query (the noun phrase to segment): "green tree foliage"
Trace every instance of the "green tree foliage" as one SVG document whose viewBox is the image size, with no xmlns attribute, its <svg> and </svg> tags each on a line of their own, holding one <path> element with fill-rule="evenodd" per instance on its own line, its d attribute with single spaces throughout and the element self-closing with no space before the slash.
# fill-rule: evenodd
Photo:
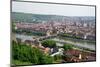
<svg viewBox="0 0 100 67">
<path fill-rule="evenodd" d="M 62 58 L 62 56 L 60 55 L 55 55 L 54 58 L 55 61 L 63 59 Z"/>
<path fill-rule="evenodd" d="M 15 22 L 12 22 L 12 32 L 15 32 Z"/>
<path fill-rule="evenodd" d="M 21 34 L 22 33 L 26 33 L 24 34 L 30 35 L 41 36 L 45 36 L 47 34 L 44 32 L 32 31 L 31 31 L 27 29 L 18 29 L 14 32 Z"/>
<path fill-rule="evenodd" d="M 82 39 L 82 37 L 70 34 L 66 33 L 60 33 L 62 34 L 58 34 L 58 36 L 65 37 L 74 38 L 78 39 Z"/>
<path fill-rule="evenodd" d="M 23 62 L 28 62 L 34 64 L 48 64 L 53 62 L 53 58 L 51 56 L 47 55 L 46 55 L 39 49 L 34 47 L 34 48 L 30 46 L 28 46 L 24 43 L 17 43 L 14 41 L 12 41 L 12 54 L 13 60 L 17 60 Z M 16 63 L 15 62 L 15 64 L 16 64 Z"/>
<path fill-rule="evenodd" d="M 63 45 L 64 50 L 68 50 L 72 49 L 72 45 L 68 44 L 64 44 L 66 45 Z"/>
<path fill-rule="evenodd" d="M 52 40 L 48 40 L 50 39 L 46 40 L 45 40 L 41 42 L 44 47 L 48 47 L 52 48 L 56 47 L 56 42 Z"/>
</svg>

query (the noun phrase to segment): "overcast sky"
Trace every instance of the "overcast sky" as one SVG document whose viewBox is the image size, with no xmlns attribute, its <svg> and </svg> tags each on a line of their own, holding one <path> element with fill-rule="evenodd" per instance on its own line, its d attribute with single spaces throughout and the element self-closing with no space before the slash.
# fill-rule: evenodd
<svg viewBox="0 0 100 67">
<path fill-rule="evenodd" d="M 95 16 L 95 7 L 91 6 L 92 7 L 88 6 L 82 6 L 68 5 L 53 4 L 40 3 L 36 3 L 26 2 L 12 2 L 12 12 L 22 12 L 26 13 L 41 14 L 49 14 L 50 16 L 50 14 L 54 15 L 58 15 L 71 16 Z"/>
</svg>

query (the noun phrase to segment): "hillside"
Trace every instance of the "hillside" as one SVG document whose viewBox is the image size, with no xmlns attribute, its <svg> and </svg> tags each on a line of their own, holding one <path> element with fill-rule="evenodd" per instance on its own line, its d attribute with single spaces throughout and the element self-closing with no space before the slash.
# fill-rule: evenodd
<svg viewBox="0 0 100 67">
<path fill-rule="evenodd" d="M 50 15 L 36 14 L 26 13 L 12 12 L 12 16 L 11 14 L 12 18 L 13 21 L 28 22 L 35 22 L 48 21 L 54 21 L 61 22 L 72 21 L 76 22 L 79 21 L 83 21 L 83 20 L 88 22 L 92 22 L 90 21 L 95 22 L 95 17 L 81 16 L 76 17 L 74 16 L 66 16 L 54 15 Z"/>
</svg>

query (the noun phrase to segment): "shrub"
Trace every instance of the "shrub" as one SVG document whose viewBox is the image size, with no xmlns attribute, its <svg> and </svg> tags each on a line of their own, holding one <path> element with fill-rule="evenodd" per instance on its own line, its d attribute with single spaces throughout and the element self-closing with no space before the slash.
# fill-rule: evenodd
<svg viewBox="0 0 100 67">
<path fill-rule="evenodd" d="M 52 48 L 56 47 L 56 42 L 52 40 L 45 40 L 41 42 L 44 47 L 48 47 Z"/>
<path fill-rule="evenodd" d="M 50 55 L 46 55 L 38 48 L 34 48 L 36 47 L 32 48 L 32 47 L 27 45 L 24 43 L 17 43 L 14 41 L 12 41 L 12 58 L 13 60 L 17 60 L 23 62 L 28 62 L 34 64 L 43 64 L 52 63 L 53 61 L 52 57 L 48 56 Z"/>
<path fill-rule="evenodd" d="M 70 44 L 64 44 L 63 46 L 64 50 L 68 50 L 72 49 L 72 45 Z"/>
</svg>

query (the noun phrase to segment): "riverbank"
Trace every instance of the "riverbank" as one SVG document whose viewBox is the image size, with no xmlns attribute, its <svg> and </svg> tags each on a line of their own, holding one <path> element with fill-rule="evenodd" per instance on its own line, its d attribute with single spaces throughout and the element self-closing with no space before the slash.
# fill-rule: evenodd
<svg viewBox="0 0 100 67">
<path fill-rule="evenodd" d="M 67 38 L 57 37 L 53 37 L 55 38 L 50 38 L 48 39 L 53 39 L 54 40 L 60 44 L 62 45 L 67 43 L 70 44 L 71 44 L 75 47 L 86 50 L 95 51 L 96 51 L 95 47 L 96 49 L 96 43 L 92 42 L 89 42 L 85 40 L 75 39 L 71 38 Z M 25 39 L 28 40 L 34 40 L 34 36 L 25 35 L 21 34 L 15 34 L 16 38 L 19 38 L 25 40 Z M 36 36 L 35 38 L 40 38 Z"/>
</svg>

